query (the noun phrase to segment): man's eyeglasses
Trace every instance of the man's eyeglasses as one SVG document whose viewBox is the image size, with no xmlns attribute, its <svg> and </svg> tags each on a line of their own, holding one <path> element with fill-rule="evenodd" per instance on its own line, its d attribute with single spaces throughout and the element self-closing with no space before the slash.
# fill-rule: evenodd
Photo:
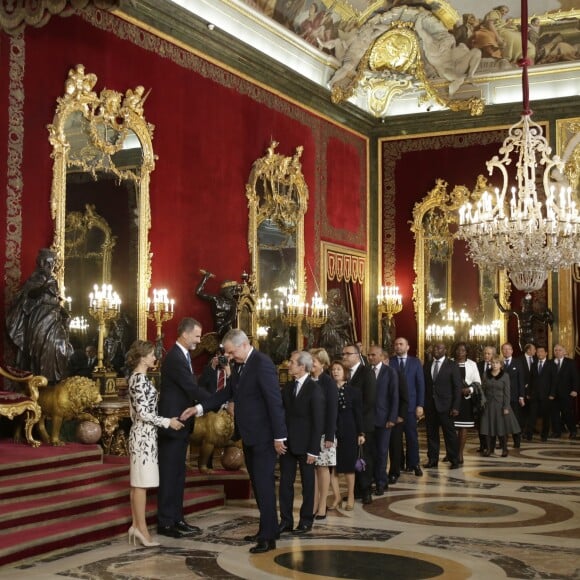
<svg viewBox="0 0 580 580">
<path fill-rule="evenodd" d="M 354 352 L 343 352 L 342 354 L 343 358 L 345 356 L 358 355 L 358 353 Z"/>
</svg>

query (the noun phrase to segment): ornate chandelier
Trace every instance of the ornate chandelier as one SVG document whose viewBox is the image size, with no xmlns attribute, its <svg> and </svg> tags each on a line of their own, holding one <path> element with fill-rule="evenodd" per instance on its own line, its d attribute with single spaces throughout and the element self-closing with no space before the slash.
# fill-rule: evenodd
<svg viewBox="0 0 580 580">
<path fill-rule="evenodd" d="M 528 68 L 530 62 L 527 57 L 528 36 L 527 29 L 528 16 L 527 1 L 522 0 L 521 31 L 523 57 L 517 64 L 522 67 L 523 109 L 521 120 L 509 129 L 508 135 L 499 151 L 500 156 L 494 156 L 487 164 L 489 175 L 496 168 L 502 173 L 503 186 L 492 194 L 484 190 L 476 203 L 467 202 L 460 207 L 457 237 L 466 241 L 470 258 L 482 268 L 495 269 L 506 269 L 512 282 L 519 290 L 530 292 L 541 288 L 550 271 L 568 267 L 580 261 L 580 217 L 574 191 L 564 185 L 564 163 L 557 155 L 550 159 L 551 149 L 538 124 L 532 121 L 529 101 Z M 507 168 L 515 158 L 516 187 L 511 187 L 511 197 L 507 196 L 509 179 Z M 537 183 L 541 179 L 544 191 L 538 192 Z M 542 178 L 539 170 L 540 166 L 544 166 Z"/>
</svg>

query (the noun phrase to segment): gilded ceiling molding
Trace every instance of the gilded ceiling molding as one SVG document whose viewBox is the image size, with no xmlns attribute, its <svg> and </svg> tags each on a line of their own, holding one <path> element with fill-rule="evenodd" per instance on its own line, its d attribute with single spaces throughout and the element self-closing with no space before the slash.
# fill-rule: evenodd
<svg viewBox="0 0 580 580">
<path fill-rule="evenodd" d="M 9 54 L 9 74 L 8 102 L 7 167 L 6 215 L 4 279 L 5 283 L 5 301 L 6 307 L 11 303 L 19 288 L 21 280 L 22 209 L 23 176 L 22 171 L 24 135 L 24 90 L 25 44 L 23 34 L 15 34 L 10 37 L 8 50 Z"/>
<path fill-rule="evenodd" d="M 396 228 L 395 215 L 396 200 L 398 195 L 404 195 L 404 192 L 397 192 L 396 170 L 397 164 L 405 153 L 420 151 L 424 152 L 441 149 L 459 149 L 494 143 L 500 145 L 505 137 L 505 130 L 497 130 L 493 129 L 487 130 L 479 129 L 471 132 L 459 131 L 448 134 L 426 134 L 402 138 L 400 137 L 381 139 L 379 143 L 382 168 L 381 179 L 382 201 L 383 212 L 382 217 L 382 232 L 383 280 L 395 279 Z M 421 192 L 413 192 L 419 200 Z"/>
<path fill-rule="evenodd" d="M 20 32 L 27 26 L 41 27 L 45 25 L 53 15 L 69 16 L 77 11 L 85 8 L 92 3 L 99 8 L 107 10 L 117 8 L 120 4 L 120 0 L 34 0 L 36 1 L 16 2 L 0 2 L 0 28 L 10 34 L 16 34 Z"/>
</svg>

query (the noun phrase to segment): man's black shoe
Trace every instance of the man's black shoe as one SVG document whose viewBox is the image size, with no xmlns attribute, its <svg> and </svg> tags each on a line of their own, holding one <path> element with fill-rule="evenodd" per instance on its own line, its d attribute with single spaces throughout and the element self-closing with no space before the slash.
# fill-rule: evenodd
<svg viewBox="0 0 580 580">
<path fill-rule="evenodd" d="M 288 524 L 282 523 L 284 524 L 280 524 L 278 531 L 279 535 L 280 534 L 292 532 L 292 526 Z"/>
<path fill-rule="evenodd" d="M 247 542 L 257 542 L 259 539 L 259 534 L 257 533 L 253 535 L 248 535 L 244 536 L 243 540 Z"/>
<path fill-rule="evenodd" d="M 173 538 L 182 538 L 188 535 L 180 531 L 177 527 L 173 526 L 158 526 L 157 530 L 157 534 Z"/>
<path fill-rule="evenodd" d="M 375 495 L 378 496 L 383 496 L 385 491 L 385 487 L 382 485 L 378 485 L 376 486 Z"/>
<path fill-rule="evenodd" d="M 408 473 L 409 473 L 413 472 L 413 468 L 409 466 L 407 466 L 404 471 Z"/>
<path fill-rule="evenodd" d="M 363 496 L 362 503 L 365 505 L 371 504 L 373 500 L 372 501 L 372 497 L 370 494 Z"/>
<path fill-rule="evenodd" d="M 438 462 L 429 461 L 429 462 L 423 465 L 423 467 L 428 468 L 437 468 L 438 466 Z"/>
<path fill-rule="evenodd" d="M 395 475 L 397 474 L 391 474 L 393 475 L 389 475 L 388 480 L 389 484 L 396 484 L 396 483 L 398 480 L 399 476 Z"/>
<path fill-rule="evenodd" d="M 301 524 L 295 528 L 292 532 L 295 535 L 299 535 L 304 534 L 312 530 L 312 525 L 302 524 Z"/>
<path fill-rule="evenodd" d="M 423 472 L 420 466 L 421 465 L 417 465 L 414 469 L 414 475 L 418 477 L 423 476 Z"/>
<path fill-rule="evenodd" d="M 189 535 L 198 535 L 202 533 L 202 531 L 199 527 L 193 526 L 182 520 L 175 524 L 175 528 L 184 534 Z"/>
<path fill-rule="evenodd" d="M 257 543 L 254 547 L 250 548 L 249 552 L 255 554 L 260 553 L 264 553 L 276 549 L 276 540 L 262 540 Z"/>
<path fill-rule="evenodd" d="M 452 462 L 449 467 L 449 469 L 456 469 L 460 468 L 460 467 L 459 463 L 455 462 L 455 463 Z"/>
</svg>

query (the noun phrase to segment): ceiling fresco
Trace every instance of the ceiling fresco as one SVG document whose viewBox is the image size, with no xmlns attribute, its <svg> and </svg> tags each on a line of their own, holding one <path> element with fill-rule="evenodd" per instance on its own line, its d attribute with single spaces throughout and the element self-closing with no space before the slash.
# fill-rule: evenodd
<svg viewBox="0 0 580 580">
<path fill-rule="evenodd" d="M 418 103 L 430 102 L 456 110 L 470 110 L 472 115 L 482 114 L 485 100 L 496 90 L 482 85 L 481 78 L 497 77 L 497 73 L 518 74 L 518 63 L 524 52 L 521 39 L 520 0 L 509 0 L 499 6 L 493 1 L 455 0 L 451 2 L 442 0 L 240 0 L 250 9 L 276 22 L 329 59 L 331 71 L 326 85 L 331 89 L 333 102 L 359 99 L 363 93 L 366 100 L 365 107 L 378 117 L 386 115 L 393 101 L 405 94 L 416 93 Z M 528 0 L 528 34 L 527 53 L 532 69 L 544 68 L 548 75 L 563 68 L 569 71 L 553 80 L 561 81 L 577 77 L 577 65 L 580 60 L 580 0 Z M 549 89 L 541 98 L 550 98 Z"/>
</svg>

